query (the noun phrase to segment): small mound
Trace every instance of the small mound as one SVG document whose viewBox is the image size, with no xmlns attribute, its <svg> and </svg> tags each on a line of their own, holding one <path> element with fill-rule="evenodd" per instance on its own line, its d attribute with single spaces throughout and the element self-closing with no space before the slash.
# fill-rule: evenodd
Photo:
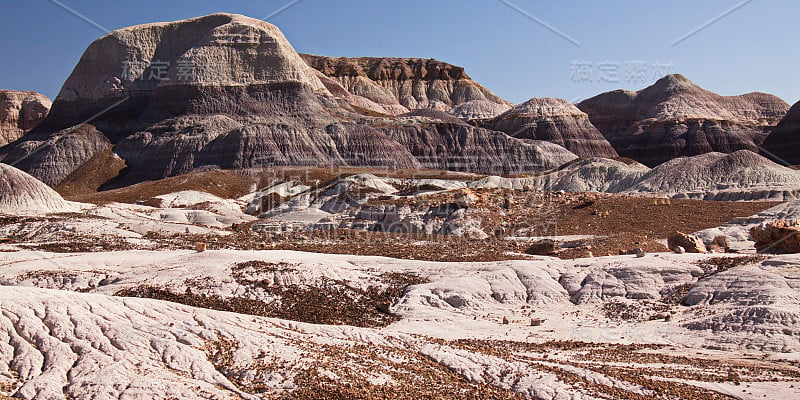
<svg viewBox="0 0 800 400">
<path fill-rule="evenodd" d="M 504 118 L 519 118 L 523 117 L 536 118 L 552 118 L 558 116 L 586 116 L 583 112 L 574 105 L 566 100 L 554 98 L 533 98 L 512 108 L 504 114 Z"/>
<path fill-rule="evenodd" d="M 485 100 L 473 100 L 453 107 L 450 111 L 450 114 L 462 119 L 468 120 L 477 119 L 486 119 L 493 118 L 508 111 L 511 107 L 508 105 Z"/>
<path fill-rule="evenodd" d="M 634 185 L 642 176 L 649 172 L 649 168 L 636 162 L 630 164 L 620 161 L 603 158 L 591 158 L 577 160 L 563 166 L 559 170 L 547 175 L 537 178 L 536 187 L 543 187 L 552 190 L 560 190 L 570 192 L 577 192 L 592 191 L 610 193 L 619 193 Z"/>
<path fill-rule="evenodd" d="M 636 192 L 658 192 L 667 194 L 719 191 L 752 191 L 756 189 L 800 188 L 800 172 L 782 166 L 745 149 L 731 154 L 717 153 L 709 153 L 693 157 L 679 158 L 660 165 L 646 174 L 642 178 L 630 191 Z"/>
<path fill-rule="evenodd" d="M 39 180 L 16 168 L 5 164 L 0 164 L 0 214 L 17 215 L 39 215 L 52 213 L 71 212 L 78 211 L 77 207 L 64 200 L 59 194 Z"/>
</svg>

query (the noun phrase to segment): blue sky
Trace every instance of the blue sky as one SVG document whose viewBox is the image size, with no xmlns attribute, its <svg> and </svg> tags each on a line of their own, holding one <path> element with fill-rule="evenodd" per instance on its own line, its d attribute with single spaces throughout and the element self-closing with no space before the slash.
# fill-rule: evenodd
<svg viewBox="0 0 800 400">
<path fill-rule="evenodd" d="M 775 94 L 792 104 L 800 100 L 800 54 L 798 50 L 800 2 L 793 0 L 675 0 L 671 1 L 629 0 L 609 1 L 581 0 L 542 1 L 534 0 L 508 0 L 518 11 L 498 0 L 302 0 L 268 21 L 279 26 L 298 51 L 333 56 L 386 56 L 434 58 L 466 67 L 468 75 L 510 101 L 518 103 L 533 97 L 558 97 L 574 101 L 616 88 L 639 89 L 652 83 L 663 72 L 679 72 L 705 88 L 724 95 L 761 91 Z M 0 88 L 40 91 L 53 99 L 87 46 L 104 32 L 64 10 L 52 0 L 2 0 L 3 11 L 0 17 Z M 148 22 L 175 20 L 224 11 L 264 18 L 287 4 L 289 0 L 159 1 L 57 0 L 108 30 Z M 715 19 L 713 23 L 674 46 L 676 40 Z M 736 6 L 741 6 L 726 16 L 720 15 Z M 562 34 L 556 33 L 539 23 L 543 22 Z"/>
</svg>

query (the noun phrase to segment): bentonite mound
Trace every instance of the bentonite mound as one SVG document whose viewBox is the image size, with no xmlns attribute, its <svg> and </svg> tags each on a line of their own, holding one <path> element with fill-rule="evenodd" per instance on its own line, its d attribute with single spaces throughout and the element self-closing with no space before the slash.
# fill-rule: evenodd
<svg viewBox="0 0 800 400">
<path fill-rule="evenodd" d="M 103 187 L 115 187 L 211 168 L 240 168 L 289 165 L 314 166 L 384 166 L 408 168 L 430 165 L 473 164 L 486 171 L 518 172 L 527 167 L 551 168 L 576 157 L 562 148 L 508 137 L 503 134 L 461 124 L 455 120 L 443 121 L 414 115 L 399 117 L 388 115 L 402 109 L 375 111 L 380 97 L 351 94 L 336 80 L 308 66 L 274 25 L 239 15 L 218 14 L 176 22 L 141 25 L 114 31 L 91 44 L 64 85 L 47 118 L 35 130 L 0 150 L 0 161 L 13 164 L 55 187 L 84 164 L 111 149 L 124 160 L 125 169 Z M 473 100 L 504 102 L 468 78 L 461 68 L 430 60 L 380 59 L 360 59 L 366 69 L 358 72 L 383 82 L 369 87 L 385 91 L 389 103 L 403 101 L 410 107 L 440 108 L 446 112 L 453 105 Z M 406 72 L 394 74 L 395 68 Z M 406 92 L 419 95 L 407 97 Z"/>
<path fill-rule="evenodd" d="M 499 188 L 521 190 L 527 187 L 546 188 L 553 191 L 622 193 L 633 194 L 658 194 L 673 198 L 685 198 L 726 201 L 788 201 L 800 198 L 800 171 L 779 165 L 753 152 L 742 150 L 731 154 L 711 153 L 690 157 L 681 157 L 651 169 L 639 163 L 602 158 L 575 159 L 550 172 L 526 178 L 507 178 L 492 176 L 473 182 L 470 186 L 480 188 Z"/>
<path fill-rule="evenodd" d="M 764 151 L 765 156 L 772 158 L 781 163 L 795 165 L 800 164 L 800 101 L 791 108 L 783 119 L 770 133 L 763 143 L 762 147 Z"/>
<path fill-rule="evenodd" d="M 380 106 L 383 112 L 392 115 L 402 114 L 412 110 L 431 108 L 443 111 L 471 102 L 480 101 L 483 105 L 472 104 L 474 114 L 486 114 L 492 107 L 508 109 L 510 104 L 473 80 L 467 75 L 463 68 L 432 59 L 404 58 L 375 58 L 371 57 L 353 58 L 337 58 L 314 55 L 302 54 L 303 59 L 311 66 L 336 82 L 353 95 L 366 99 Z"/>
<path fill-rule="evenodd" d="M 604 158 L 577 159 L 553 172 L 533 179 L 538 186 L 547 188 L 551 190 L 561 190 L 569 192 L 584 192 L 592 191 L 614 193 L 625 191 L 637 183 L 639 179 L 651 169 L 639 163 L 626 163 L 621 161 Z"/>
<path fill-rule="evenodd" d="M 617 152 L 599 131 L 592 124 L 587 115 L 572 104 L 563 99 L 545 98 L 534 98 L 490 120 L 483 122 L 482 126 L 489 129 L 502 131 L 514 137 L 537 140 L 543 140 L 563 146 L 580 157 L 604 157 L 613 158 L 618 156 Z"/>
<path fill-rule="evenodd" d="M 800 184 L 800 172 L 779 165 L 755 153 L 746 150 L 742 150 L 729 154 L 715 152 L 687 158 L 682 157 L 659 165 L 643 176 L 629 191 L 635 192 L 662 193 L 673 195 L 678 194 L 687 197 L 697 197 L 709 200 L 748 200 L 774 197 L 779 198 L 795 196 Z M 784 196 L 783 192 L 788 190 L 795 193 L 790 196 Z"/>
<path fill-rule="evenodd" d="M 54 133 L 32 132 L 26 135 L 23 139 L 0 150 L 0 158 L 4 162 L 22 170 L 51 186 L 56 186 L 85 163 L 104 151 L 110 149 L 112 145 L 108 138 L 90 124 L 84 124 L 67 128 Z"/>
<path fill-rule="evenodd" d="M 40 215 L 44 214 L 77 211 L 76 207 L 65 201 L 59 194 L 49 187 L 21 170 L 5 164 L 0 163 L 0 214 L 13 215 Z"/>
<path fill-rule="evenodd" d="M 620 155 L 634 159 L 649 166 L 654 166 L 680 156 L 690 156 L 713 152 L 731 153 L 738 150 L 748 150 L 756 152 L 766 136 L 765 132 L 778 123 L 788 109 L 788 104 L 774 96 L 762 93 L 752 93 L 740 96 L 721 96 L 703 89 L 681 75 L 676 74 L 664 77 L 651 86 L 638 92 L 619 90 L 602 94 L 581 102 L 578 107 L 589 115 L 591 121 L 611 143 Z"/>
<path fill-rule="evenodd" d="M 46 116 L 51 106 L 51 102 L 47 97 L 35 92 L 23 92 L 7 90 L 0 90 L 0 147 L 16 140 L 26 132 L 36 127 Z"/>
</svg>

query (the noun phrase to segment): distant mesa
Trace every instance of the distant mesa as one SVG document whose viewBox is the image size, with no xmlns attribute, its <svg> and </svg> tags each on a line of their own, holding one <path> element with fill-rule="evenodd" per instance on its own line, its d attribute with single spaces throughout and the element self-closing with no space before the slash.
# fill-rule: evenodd
<svg viewBox="0 0 800 400">
<path fill-rule="evenodd" d="M 385 114 L 397 115 L 420 109 L 432 109 L 446 111 L 462 106 L 459 112 L 467 117 L 488 115 L 494 110 L 502 112 L 510 108 L 511 104 L 507 102 L 470 78 L 463 68 L 433 59 L 403 58 L 376 58 L 372 57 L 352 58 L 341 57 L 337 58 L 305 54 L 300 56 L 311 66 L 327 77 L 332 79 L 348 92 L 380 107 Z"/>
<path fill-rule="evenodd" d="M 51 100 L 45 96 L 35 92 L 26 92 L 7 90 L 0 90 L 0 146 L 3 146 L 18 139 L 26 132 L 36 127 L 45 118 L 49 111 L 51 106 Z"/>
<path fill-rule="evenodd" d="M 765 139 L 768 131 L 780 121 L 790 107 L 778 97 L 762 93 L 752 93 L 739 96 L 721 96 L 701 88 L 682 75 L 675 74 L 664 77 L 651 86 L 638 92 L 620 90 L 604 93 L 581 102 L 578 107 L 589 115 L 591 121 L 609 141 L 620 155 L 634 159 L 648 166 L 654 166 L 681 156 L 690 156 L 713 152 L 731 153 L 740 150 L 758 151 L 758 147 Z"/>
</svg>

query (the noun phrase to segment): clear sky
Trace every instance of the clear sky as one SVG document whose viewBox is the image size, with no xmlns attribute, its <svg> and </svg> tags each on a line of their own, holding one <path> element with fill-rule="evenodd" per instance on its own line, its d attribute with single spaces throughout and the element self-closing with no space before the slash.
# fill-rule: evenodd
<svg viewBox="0 0 800 400">
<path fill-rule="evenodd" d="M 592 0 L 302 0 L 267 21 L 277 24 L 298 51 L 333 56 L 386 56 L 434 58 L 465 67 L 470 76 L 507 100 L 518 103 L 533 97 L 560 97 L 574 102 L 616 88 L 639 89 L 652 83 L 660 74 L 678 72 L 707 89 L 726 95 L 760 91 L 775 94 L 792 104 L 800 100 L 800 55 L 797 44 L 800 33 L 800 0 L 675 0 L 669 1 L 635 0 L 602 1 Z M 180 0 L 146 0 L 124 1 L 98 0 L 0 0 L 2 11 L 0 15 L 0 88 L 39 91 L 53 99 L 88 45 L 104 33 L 96 24 L 111 30 L 141 23 L 175 20 L 218 12 L 232 12 L 263 19 L 288 4 L 290 0 Z M 55 3 L 68 6 L 95 23 L 88 23 Z"/>
</svg>

